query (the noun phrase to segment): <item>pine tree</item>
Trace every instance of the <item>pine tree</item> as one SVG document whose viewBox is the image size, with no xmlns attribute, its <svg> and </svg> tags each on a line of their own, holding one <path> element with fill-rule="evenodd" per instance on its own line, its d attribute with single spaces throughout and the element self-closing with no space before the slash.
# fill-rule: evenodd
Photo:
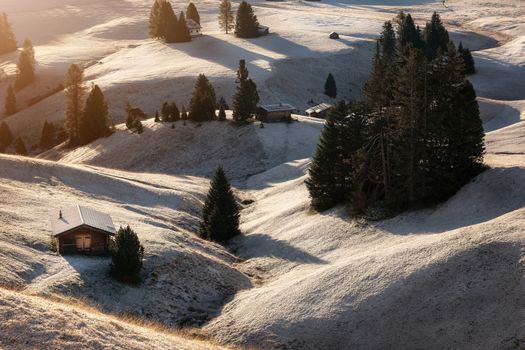
<svg viewBox="0 0 525 350">
<path fill-rule="evenodd" d="M 176 103 L 174 102 L 173 102 L 170 107 L 170 109 L 171 121 L 175 122 L 179 120 L 180 120 L 180 112 Z"/>
<path fill-rule="evenodd" d="M 25 51 L 28 55 L 31 60 L 31 62 L 33 66 L 36 64 L 35 53 L 34 48 L 32 42 L 29 38 L 27 38 L 24 40 L 23 47 L 23 51 Z"/>
<path fill-rule="evenodd" d="M 426 51 L 427 59 L 430 61 L 436 58 L 439 50 L 446 52 L 449 41 L 449 35 L 443 24 L 439 15 L 437 12 L 434 12 L 430 22 L 427 22 L 424 33 L 425 51 Z"/>
<path fill-rule="evenodd" d="M 15 88 L 19 90 L 22 89 L 32 83 L 35 79 L 35 72 L 32 60 L 29 53 L 24 50 L 20 52 L 19 60 L 17 66 L 17 75 L 15 83 Z"/>
<path fill-rule="evenodd" d="M 56 142 L 56 140 L 55 136 L 56 132 L 54 124 L 50 123 L 49 124 L 46 119 L 44 123 L 41 134 L 40 142 L 39 143 L 41 148 L 44 149 L 48 149 L 54 146 Z"/>
<path fill-rule="evenodd" d="M 156 122 L 160 122 L 159 114 L 158 110 L 156 110 L 155 115 L 154 121 Z"/>
<path fill-rule="evenodd" d="M 6 13 L 0 13 L 0 55 L 16 51 L 17 47 L 17 43 L 10 23 L 9 24 L 8 18 Z"/>
<path fill-rule="evenodd" d="M 161 117 L 163 122 L 170 122 L 171 120 L 171 107 L 169 103 L 168 102 L 164 102 L 161 108 Z"/>
<path fill-rule="evenodd" d="M 221 104 L 218 115 L 218 120 L 221 121 L 226 121 L 227 117 L 226 119 L 226 114 L 223 106 Z"/>
<path fill-rule="evenodd" d="M 183 104 L 181 111 L 181 120 L 185 121 L 188 120 L 188 114 L 184 105 Z"/>
<path fill-rule="evenodd" d="M 239 225 L 239 216 L 240 218 L 239 208 L 232 190 L 223 168 L 219 166 L 212 181 L 202 212 L 199 235 L 205 239 L 218 242 L 223 244 L 236 235 L 240 234 Z"/>
<path fill-rule="evenodd" d="M 215 120 L 216 98 L 214 88 L 204 74 L 200 74 L 195 85 L 190 104 L 190 110 L 189 119 L 196 122 Z"/>
<path fill-rule="evenodd" d="M 183 12 L 181 12 L 177 23 L 177 42 L 190 42 L 191 40 L 191 36 L 186 22 L 185 17 Z"/>
<path fill-rule="evenodd" d="M 468 48 L 464 48 L 462 43 L 460 41 L 460 44 L 458 48 L 458 51 L 461 55 L 464 61 L 465 69 L 465 71 L 464 71 L 466 75 L 471 75 L 476 73 L 475 62 L 472 55 L 470 50 Z"/>
<path fill-rule="evenodd" d="M 10 84 L 7 89 L 5 103 L 5 115 L 6 117 L 12 115 L 17 112 L 17 103 L 15 94 L 12 86 Z"/>
<path fill-rule="evenodd" d="M 331 98 L 336 98 L 337 96 L 337 89 L 335 80 L 332 74 L 330 73 L 327 78 L 325 84 L 325 89 L 324 94 L 327 96 Z"/>
<path fill-rule="evenodd" d="M 410 14 L 405 15 L 400 28 L 398 28 L 398 41 L 399 51 L 402 52 L 406 49 L 406 47 L 410 45 L 416 48 L 422 48 L 422 40 L 419 32 L 415 25 L 414 21 Z"/>
<path fill-rule="evenodd" d="M 84 111 L 79 122 L 79 141 L 81 145 L 87 144 L 101 137 L 108 136 L 110 133 L 108 111 L 108 106 L 105 100 L 105 98 L 101 90 L 98 85 L 94 85 L 86 101 Z"/>
<path fill-rule="evenodd" d="M 233 10 L 232 9 L 232 5 L 230 1 L 228 0 L 222 0 L 219 7 L 219 25 L 221 29 L 225 31 L 226 35 L 227 34 L 232 31 L 235 27 Z"/>
<path fill-rule="evenodd" d="M 186 16 L 189 19 L 191 19 L 197 23 L 200 24 L 200 16 L 196 7 L 191 1 L 187 7 Z"/>
<path fill-rule="evenodd" d="M 5 149 L 13 142 L 14 138 L 12 133 L 9 127 L 5 122 L 1 122 L 0 125 L 0 152 L 5 152 Z"/>
<path fill-rule="evenodd" d="M 149 31 L 150 37 L 158 39 L 165 38 L 169 9 L 172 6 L 165 0 L 155 0 L 152 6 L 150 14 L 149 27 Z"/>
<path fill-rule="evenodd" d="M 228 110 L 229 108 L 229 107 L 224 97 L 222 95 L 219 100 L 218 105 L 219 107 L 223 107 L 224 110 Z"/>
<path fill-rule="evenodd" d="M 163 15 L 165 18 L 165 22 L 164 37 L 166 43 L 176 43 L 180 41 L 180 24 L 178 19 L 172 8 L 170 3 L 166 3 L 163 9 Z"/>
<path fill-rule="evenodd" d="M 86 90 L 83 84 L 83 71 L 78 65 L 74 64 L 69 67 L 65 77 L 65 104 L 66 102 L 65 111 L 65 122 L 64 127 L 67 132 L 70 145 L 77 145 L 80 141 L 79 123 L 82 116 L 82 103 Z"/>
<path fill-rule="evenodd" d="M 235 27 L 235 36 L 242 38 L 254 38 L 259 36 L 259 30 L 258 32 L 259 25 L 258 21 L 250 4 L 249 5 L 246 1 L 242 1 L 239 6 L 237 11 Z"/>
<path fill-rule="evenodd" d="M 237 90 L 233 97 L 233 119 L 238 122 L 244 121 L 250 118 L 256 111 L 259 100 L 259 97 L 256 84 L 249 77 L 249 73 L 247 69 L 245 60 L 240 60 L 237 75 Z"/>
<path fill-rule="evenodd" d="M 129 283 L 136 283 L 140 281 L 139 274 L 140 270 L 143 266 L 144 248 L 141 244 L 137 234 L 128 226 L 125 228 L 120 227 L 113 241 L 112 242 L 110 251 L 112 260 L 111 267 L 111 273 L 113 277 L 121 281 Z"/>
<path fill-rule="evenodd" d="M 15 153 L 16 155 L 27 156 L 28 154 L 27 149 L 21 137 L 18 137 L 14 142 L 14 147 Z"/>
</svg>

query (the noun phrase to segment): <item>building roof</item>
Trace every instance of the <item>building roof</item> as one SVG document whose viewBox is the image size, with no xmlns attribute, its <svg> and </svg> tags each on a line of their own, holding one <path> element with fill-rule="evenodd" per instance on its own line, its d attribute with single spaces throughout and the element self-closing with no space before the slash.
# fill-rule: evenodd
<svg viewBox="0 0 525 350">
<path fill-rule="evenodd" d="M 280 103 L 282 104 L 263 105 L 260 106 L 260 108 L 268 112 L 272 112 L 289 111 L 294 111 L 295 109 L 296 108 L 289 104 L 284 104 Z"/>
<path fill-rule="evenodd" d="M 192 19 L 188 18 L 186 20 L 186 24 L 189 30 L 190 29 L 201 29 L 202 27 L 201 25 Z"/>
<path fill-rule="evenodd" d="M 330 109 L 334 106 L 333 105 L 325 103 L 322 103 L 315 106 L 309 108 L 305 111 L 307 114 L 316 113 L 320 113 Z"/>
<path fill-rule="evenodd" d="M 92 209 L 78 205 L 77 206 L 71 207 L 61 211 L 61 213 L 54 218 L 52 218 L 52 225 L 53 235 L 57 236 L 83 226 L 87 226 L 104 232 L 111 235 L 115 235 L 116 231 L 111 217 L 107 214 Z"/>
</svg>

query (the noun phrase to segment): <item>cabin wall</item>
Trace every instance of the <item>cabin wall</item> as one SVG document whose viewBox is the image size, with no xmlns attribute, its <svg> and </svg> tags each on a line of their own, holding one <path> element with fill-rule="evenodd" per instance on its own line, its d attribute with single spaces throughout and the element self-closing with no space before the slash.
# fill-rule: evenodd
<svg viewBox="0 0 525 350">
<path fill-rule="evenodd" d="M 58 237 L 57 240 L 59 254 L 70 254 L 83 253 L 102 254 L 108 252 L 109 248 L 109 235 L 104 233 L 87 228 L 79 228 L 79 229 Z"/>
<path fill-rule="evenodd" d="M 290 111 L 279 111 L 271 112 L 263 111 L 259 111 L 258 115 L 258 119 L 262 121 L 270 122 L 271 121 L 276 121 L 287 120 L 291 119 L 292 112 Z"/>
</svg>

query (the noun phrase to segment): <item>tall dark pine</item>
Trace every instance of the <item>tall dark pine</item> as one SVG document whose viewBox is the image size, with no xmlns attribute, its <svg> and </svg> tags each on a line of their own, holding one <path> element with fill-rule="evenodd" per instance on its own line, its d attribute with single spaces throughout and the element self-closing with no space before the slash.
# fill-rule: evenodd
<svg viewBox="0 0 525 350">
<path fill-rule="evenodd" d="M 465 74 L 467 75 L 471 75 L 476 73 L 475 62 L 470 50 L 471 49 L 465 48 L 464 48 L 462 43 L 461 42 L 458 48 L 458 51 L 461 55 L 463 59 L 465 68 Z"/>
<path fill-rule="evenodd" d="M 218 116 L 218 120 L 221 121 L 226 121 L 226 113 L 224 108 L 223 105 L 220 105 Z"/>
<path fill-rule="evenodd" d="M 94 85 L 86 101 L 85 108 L 79 123 L 79 140 L 80 144 L 87 144 L 101 137 L 108 136 L 110 132 L 109 126 L 108 107 L 102 92 L 98 85 Z"/>
<path fill-rule="evenodd" d="M 35 53 L 34 48 L 32 42 L 29 38 L 26 38 L 23 43 L 23 51 L 25 51 L 28 55 L 30 58 L 33 65 L 37 64 L 36 63 Z"/>
<path fill-rule="evenodd" d="M 235 27 L 233 10 L 232 9 L 232 3 L 228 0 L 222 0 L 219 6 L 219 15 L 218 19 L 220 28 L 227 34 L 232 31 Z"/>
<path fill-rule="evenodd" d="M 16 155 L 20 155 L 25 156 L 28 154 L 27 149 L 21 137 L 18 137 L 14 142 L 14 150 Z"/>
<path fill-rule="evenodd" d="M 0 125 L 0 152 L 5 152 L 5 149 L 13 142 L 14 138 L 12 133 L 9 127 L 5 122 L 1 122 Z"/>
<path fill-rule="evenodd" d="M 184 14 L 185 13 L 181 12 L 177 23 L 177 42 L 189 42 L 191 41 L 191 37 Z"/>
<path fill-rule="evenodd" d="M 68 135 L 69 145 L 77 145 L 80 141 L 79 137 L 80 135 L 79 126 L 83 111 L 82 108 L 82 104 L 85 93 L 85 88 L 83 84 L 83 71 L 78 65 L 74 64 L 69 67 L 69 68 L 66 74 L 64 86 L 65 86 L 65 122 L 64 126 Z"/>
<path fill-rule="evenodd" d="M 11 52 L 16 51 L 17 47 L 17 43 L 10 23 L 9 24 L 8 18 L 6 13 L 0 13 L 0 55 Z"/>
<path fill-rule="evenodd" d="M 180 27 L 179 21 L 177 17 L 172 8 L 171 4 L 168 1 L 163 7 L 163 16 L 165 19 L 164 34 L 164 38 L 166 43 L 175 43 L 180 41 L 180 30 L 179 25 Z"/>
<path fill-rule="evenodd" d="M 49 124 L 46 119 L 44 123 L 41 134 L 41 136 L 39 144 L 42 149 L 47 149 L 54 146 L 56 142 L 56 130 L 54 124 L 50 123 Z"/>
<path fill-rule="evenodd" d="M 149 31 L 150 37 L 158 39 L 165 38 L 166 32 L 167 23 L 169 15 L 169 10 L 172 6 L 165 0 L 155 0 L 152 6 L 150 14 L 149 27 Z M 170 11 L 173 12 L 173 10 Z"/>
<path fill-rule="evenodd" d="M 218 242 L 223 244 L 236 235 L 240 234 L 239 223 L 240 214 L 238 205 L 230 185 L 223 168 L 219 166 L 216 171 L 209 190 L 205 203 L 203 207 L 199 233 L 202 238 L 209 240 Z"/>
<path fill-rule="evenodd" d="M 213 87 L 204 74 L 200 74 L 195 85 L 190 104 L 190 110 L 189 119 L 196 122 L 215 120 L 216 97 L 215 92 Z"/>
<path fill-rule="evenodd" d="M 139 273 L 143 265 L 144 248 L 141 244 L 137 234 L 128 226 L 125 228 L 120 227 L 111 245 L 111 249 L 110 250 L 112 259 L 111 266 L 111 273 L 113 277 L 123 282 L 132 283 L 136 283 L 140 280 Z"/>
<path fill-rule="evenodd" d="M 169 103 L 168 102 L 164 102 L 161 108 L 161 117 L 163 122 L 170 122 L 171 120 L 171 107 Z"/>
<path fill-rule="evenodd" d="M 170 105 L 170 109 L 171 121 L 176 121 L 180 120 L 180 112 L 176 103 L 174 102 Z"/>
<path fill-rule="evenodd" d="M 5 105 L 5 116 L 9 116 L 12 115 L 17 112 L 17 105 L 16 98 L 13 87 L 9 85 L 6 92 Z"/>
<path fill-rule="evenodd" d="M 398 41 L 399 51 L 402 52 L 406 49 L 406 47 L 410 45 L 416 48 L 422 48 L 422 40 L 420 36 L 420 33 L 414 23 L 413 19 L 410 14 L 406 14 L 408 15 L 404 16 L 400 28 L 398 28 Z"/>
<path fill-rule="evenodd" d="M 439 50 L 442 52 L 446 52 L 449 41 L 449 36 L 448 32 L 445 28 L 438 13 L 434 11 L 430 22 L 427 22 L 423 36 L 424 38 L 426 55 L 428 60 L 432 60 L 436 58 Z"/>
<path fill-rule="evenodd" d="M 336 98 L 337 96 L 337 89 L 335 80 L 332 74 L 330 73 L 327 78 L 325 84 L 324 94 L 329 97 L 332 98 Z"/>
<path fill-rule="evenodd" d="M 249 78 L 249 73 L 247 69 L 245 60 L 240 60 L 239 65 L 239 69 L 237 73 L 237 90 L 233 97 L 233 119 L 239 123 L 248 119 L 256 112 L 259 101 L 259 96 L 255 82 Z"/>
<path fill-rule="evenodd" d="M 19 60 L 17 66 L 17 74 L 15 84 L 15 89 L 22 89 L 35 81 L 35 71 L 33 63 L 33 59 L 31 57 L 29 53 L 24 50 L 20 52 Z"/>
<path fill-rule="evenodd" d="M 192 2 L 190 2 L 187 8 L 186 15 L 187 18 L 192 20 L 200 24 L 200 16 L 196 7 Z"/>
<path fill-rule="evenodd" d="M 250 4 L 249 5 L 246 1 L 242 1 L 239 6 L 237 11 L 235 29 L 235 36 L 242 38 L 254 38 L 259 36 L 259 25 L 258 21 Z"/>
</svg>

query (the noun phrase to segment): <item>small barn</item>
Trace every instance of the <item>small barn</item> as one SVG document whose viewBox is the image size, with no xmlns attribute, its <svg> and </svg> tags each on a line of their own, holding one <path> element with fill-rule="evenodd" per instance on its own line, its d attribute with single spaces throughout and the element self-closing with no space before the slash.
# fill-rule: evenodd
<svg viewBox="0 0 525 350">
<path fill-rule="evenodd" d="M 52 224 L 53 236 L 56 242 L 57 251 L 61 254 L 76 254 L 80 253 L 97 254 L 103 254 L 109 251 L 110 238 L 116 234 L 116 231 L 111 217 L 107 214 L 82 206 L 78 205 L 61 211 L 51 220 Z"/>
<path fill-rule="evenodd" d="M 191 37 L 195 37 L 203 35 L 202 34 L 202 26 L 198 23 L 192 19 L 188 18 L 186 20 L 187 27 L 189 31 Z"/>
<path fill-rule="evenodd" d="M 338 33 L 336 32 L 332 32 L 329 34 L 329 38 L 332 39 L 339 39 L 340 37 Z"/>
<path fill-rule="evenodd" d="M 264 36 L 269 34 L 270 30 L 268 26 L 260 25 L 258 27 L 258 35 L 260 36 Z"/>
<path fill-rule="evenodd" d="M 291 120 L 291 116 L 295 109 L 296 108 L 289 104 L 285 104 L 279 103 L 281 104 L 265 105 L 261 105 L 258 109 L 257 115 L 257 119 L 266 122 L 276 121 Z"/>
<path fill-rule="evenodd" d="M 333 107 L 333 105 L 325 103 L 322 103 L 305 110 L 306 114 L 310 117 L 321 118 L 326 118 L 330 112 Z"/>
</svg>

